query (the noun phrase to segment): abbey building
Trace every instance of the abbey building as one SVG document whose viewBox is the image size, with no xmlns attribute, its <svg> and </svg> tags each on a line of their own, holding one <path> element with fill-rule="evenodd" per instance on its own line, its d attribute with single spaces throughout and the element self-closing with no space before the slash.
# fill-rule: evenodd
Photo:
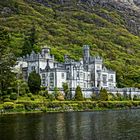
<svg viewBox="0 0 140 140">
<path fill-rule="evenodd" d="M 54 90 L 56 86 L 60 91 L 64 91 L 62 87 L 63 83 L 68 83 L 70 89 L 73 94 L 75 93 L 75 90 L 78 85 L 82 88 L 83 93 L 85 97 L 89 97 L 93 92 L 94 90 L 102 88 L 111 89 L 117 88 L 116 87 L 116 74 L 115 72 L 111 70 L 106 68 L 103 63 L 103 59 L 99 56 L 95 57 L 90 56 L 90 51 L 89 46 L 85 45 L 83 48 L 83 58 L 79 61 L 75 61 L 71 59 L 70 60 L 68 56 L 65 56 L 65 60 L 64 63 L 62 63 L 55 61 L 54 56 L 49 52 L 52 51 L 48 48 L 42 48 L 41 52 L 37 54 L 33 52 L 22 59 L 22 63 L 20 63 L 23 71 L 24 78 L 27 79 L 29 75 L 32 71 L 35 71 L 40 74 L 41 78 L 42 86 L 45 86 L 50 92 Z"/>
</svg>

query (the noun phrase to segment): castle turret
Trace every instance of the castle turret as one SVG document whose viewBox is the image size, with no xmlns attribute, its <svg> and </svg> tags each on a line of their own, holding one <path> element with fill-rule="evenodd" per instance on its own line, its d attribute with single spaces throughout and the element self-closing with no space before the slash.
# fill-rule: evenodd
<svg viewBox="0 0 140 140">
<path fill-rule="evenodd" d="M 88 45 L 84 45 L 83 48 L 83 60 L 84 64 L 88 64 L 89 62 L 90 55 L 89 50 L 89 46 Z"/>
</svg>

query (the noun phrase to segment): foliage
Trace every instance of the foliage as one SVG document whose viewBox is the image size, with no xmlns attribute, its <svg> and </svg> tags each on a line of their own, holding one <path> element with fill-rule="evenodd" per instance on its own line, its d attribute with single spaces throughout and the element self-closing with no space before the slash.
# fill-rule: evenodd
<svg viewBox="0 0 140 140">
<path fill-rule="evenodd" d="M 32 93 L 28 93 L 28 95 L 27 93 L 28 97 L 32 97 Z"/>
<path fill-rule="evenodd" d="M 17 100 L 17 93 L 11 93 L 10 98 L 12 100 Z"/>
<path fill-rule="evenodd" d="M 21 47 L 22 51 L 21 56 L 26 56 L 28 54 L 32 54 L 30 53 L 34 50 L 36 53 L 38 51 L 37 42 L 36 43 L 37 40 L 36 29 L 34 25 L 27 33 L 28 34 L 25 34 L 24 38 L 24 42 L 22 48 Z"/>
<path fill-rule="evenodd" d="M 91 96 L 91 98 L 93 101 L 97 101 L 98 99 L 97 93 L 93 92 Z"/>
<path fill-rule="evenodd" d="M 3 107 L 3 108 L 7 110 L 8 109 L 13 109 L 14 107 L 14 103 L 10 102 L 4 102 Z"/>
<path fill-rule="evenodd" d="M 39 93 L 41 96 L 48 97 L 49 96 L 48 93 L 49 95 L 48 90 L 44 89 L 46 90 L 43 90 L 39 91 Z"/>
<path fill-rule="evenodd" d="M 56 99 L 54 95 L 55 94 L 48 94 L 48 97 L 45 97 L 51 101 L 55 100 Z"/>
<path fill-rule="evenodd" d="M 99 95 L 99 100 L 103 101 L 107 101 L 108 99 L 108 94 L 106 89 L 102 88 L 101 89 Z"/>
<path fill-rule="evenodd" d="M 12 81 L 15 77 L 13 72 L 12 71 L 12 67 L 14 66 L 15 62 L 15 57 L 12 51 L 11 47 L 10 38 L 11 40 L 10 35 L 7 30 L 1 27 L 0 28 L 0 90 L 2 94 L 7 91 L 8 88 L 11 87 L 11 83 Z"/>
<path fill-rule="evenodd" d="M 34 94 L 39 92 L 41 84 L 41 79 L 39 74 L 38 74 L 34 71 L 32 71 L 29 75 L 28 80 L 28 84 L 30 91 Z"/>
<path fill-rule="evenodd" d="M 23 111 L 25 109 L 24 104 L 16 104 L 15 103 L 14 108 L 16 111 L 21 111 L 19 110 Z"/>
<path fill-rule="evenodd" d="M 80 101 L 84 100 L 84 99 L 81 88 L 79 87 L 81 86 L 77 86 L 75 93 L 74 99 L 78 101 Z"/>
<path fill-rule="evenodd" d="M 54 90 L 52 94 L 54 95 L 55 99 L 56 99 L 59 94 L 59 89 L 56 87 L 54 87 Z"/>
<path fill-rule="evenodd" d="M 4 33 L 0 33 L 1 34 L 5 34 L 4 41 L 0 38 L 0 46 L 5 49 L 4 55 L 8 54 L 11 57 L 4 57 L 8 60 L 13 60 L 10 55 L 12 51 L 17 56 L 21 56 L 31 52 L 31 50 L 38 50 L 38 46 L 46 45 L 50 46 L 52 50 L 52 54 L 55 54 L 55 58 L 60 61 L 64 61 L 63 55 L 66 54 L 77 60 L 82 56 L 82 45 L 86 44 L 90 45 L 91 49 L 91 55 L 101 55 L 104 59 L 105 65 L 109 68 L 114 69 L 117 73 L 117 82 L 118 87 L 136 87 L 140 88 L 140 48 L 140 37 L 133 34 L 126 29 L 128 29 L 126 25 L 127 20 L 123 17 L 121 12 L 118 12 L 107 6 L 103 7 L 97 4 L 94 4 L 93 7 L 88 5 L 84 0 L 76 4 L 77 1 L 68 1 L 71 3 L 69 5 L 65 4 L 61 5 L 60 2 L 45 0 L 45 2 L 36 0 L 34 1 L 13 0 L 9 1 L 5 0 L 6 1 L 0 1 L 0 24 L 4 29 Z M 13 79 L 11 73 L 8 74 L 9 68 L 5 67 L 7 72 L 6 76 L 4 78 L 4 73 L 0 75 L 3 78 L 0 78 L 1 85 L 3 90 L 6 90 L 10 85 L 10 78 Z M 9 38 L 6 34 L 5 30 L 7 30 L 8 34 L 11 34 L 12 40 L 7 39 Z M 8 7 L 9 11 L 4 11 L 5 7 Z M 10 61 L 6 61 L 6 65 L 8 63 L 13 63 Z M 2 82 L 3 81 L 5 86 L 2 86 Z M 1 46 L 4 43 L 5 48 Z M 2 55 L 0 53 L 0 61 Z M 4 67 L 0 67 L 1 70 Z"/>
<path fill-rule="evenodd" d="M 72 96 L 67 83 L 63 83 L 62 87 L 63 85 L 63 89 L 65 94 L 65 100 L 69 100 L 72 99 Z"/>
<path fill-rule="evenodd" d="M 60 101 L 64 101 L 65 99 L 64 100 L 64 95 L 60 92 L 59 92 L 57 97 L 55 98 Z"/>
</svg>

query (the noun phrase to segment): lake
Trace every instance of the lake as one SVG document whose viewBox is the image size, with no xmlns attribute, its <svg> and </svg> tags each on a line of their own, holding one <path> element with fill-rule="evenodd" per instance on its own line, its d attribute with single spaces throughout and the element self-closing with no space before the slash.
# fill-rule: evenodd
<svg viewBox="0 0 140 140">
<path fill-rule="evenodd" d="M 128 110 L 110 111 L 106 111 L 84 112 L 79 112 L 59 113 L 50 113 L 30 114 L 6 115 L 0 116 L 0 140 L 140 140 L 140 109 L 136 109 L 132 110 Z"/>
</svg>

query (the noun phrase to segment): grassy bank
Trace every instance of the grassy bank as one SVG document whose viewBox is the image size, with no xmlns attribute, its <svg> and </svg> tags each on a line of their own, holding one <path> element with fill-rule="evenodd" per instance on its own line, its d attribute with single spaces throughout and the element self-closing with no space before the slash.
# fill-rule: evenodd
<svg viewBox="0 0 140 140">
<path fill-rule="evenodd" d="M 123 109 L 140 108 L 140 101 L 46 101 L 42 102 L 36 101 L 16 101 L 14 102 L 5 102 L 1 104 L 0 103 L 0 108 L 1 114 L 5 114 L 22 113 L 30 113 L 47 112 L 62 112 L 79 111 L 91 111 L 100 110 L 117 109 Z"/>
</svg>

